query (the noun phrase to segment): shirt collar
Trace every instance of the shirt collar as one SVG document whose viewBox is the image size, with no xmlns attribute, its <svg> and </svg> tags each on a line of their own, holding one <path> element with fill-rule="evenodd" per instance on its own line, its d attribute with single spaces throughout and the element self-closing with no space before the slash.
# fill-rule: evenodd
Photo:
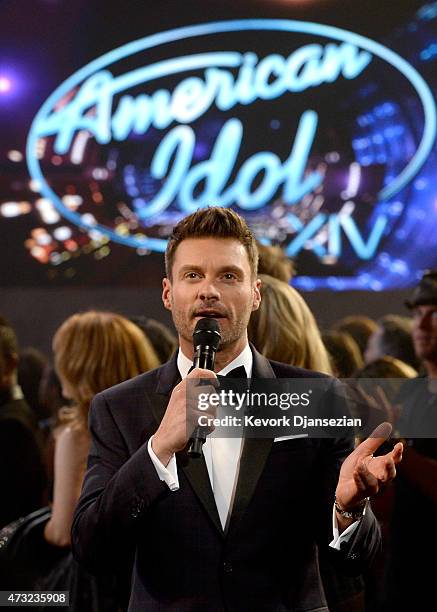
<svg viewBox="0 0 437 612">
<path fill-rule="evenodd" d="M 231 362 L 224 367 L 218 374 L 225 375 L 231 370 L 242 365 L 245 368 L 247 377 L 250 378 L 252 373 L 253 361 L 253 356 L 249 344 L 246 345 L 242 352 Z M 191 360 L 183 354 L 180 348 L 178 349 L 177 366 L 182 379 L 183 379 L 187 376 L 189 371 L 193 364 Z"/>
</svg>

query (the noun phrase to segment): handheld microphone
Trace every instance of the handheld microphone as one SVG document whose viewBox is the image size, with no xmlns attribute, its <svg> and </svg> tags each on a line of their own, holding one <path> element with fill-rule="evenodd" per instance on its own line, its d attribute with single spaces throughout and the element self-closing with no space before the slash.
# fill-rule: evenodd
<svg viewBox="0 0 437 612">
<path fill-rule="evenodd" d="M 193 364 L 194 368 L 200 368 L 213 371 L 216 353 L 221 339 L 219 324 L 216 319 L 206 317 L 199 320 L 196 325 L 193 334 L 194 357 Z M 201 456 L 202 446 L 206 440 L 206 436 L 205 431 L 198 426 L 193 433 L 188 453 L 189 457 L 197 458 Z"/>
</svg>

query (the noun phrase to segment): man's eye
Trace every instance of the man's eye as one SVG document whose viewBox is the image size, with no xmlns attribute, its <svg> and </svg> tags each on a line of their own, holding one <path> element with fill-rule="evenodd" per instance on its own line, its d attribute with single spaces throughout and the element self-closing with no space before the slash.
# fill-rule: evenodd
<svg viewBox="0 0 437 612">
<path fill-rule="evenodd" d="M 194 272 L 188 272 L 187 274 L 186 272 L 185 278 L 194 279 L 199 277 L 198 273 Z"/>
<path fill-rule="evenodd" d="M 236 279 L 236 275 L 232 273 L 225 273 L 224 276 L 225 279 L 228 280 L 232 280 Z"/>
</svg>

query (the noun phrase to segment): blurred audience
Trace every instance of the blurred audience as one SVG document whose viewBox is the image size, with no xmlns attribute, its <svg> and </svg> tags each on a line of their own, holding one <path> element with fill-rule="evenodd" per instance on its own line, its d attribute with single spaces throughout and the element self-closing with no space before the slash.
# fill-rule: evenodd
<svg viewBox="0 0 437 612">
<path fill-rule="evenodd" d="M 364 358 L 364 353 L 366 349 L 369 337 L 377 330 L 377 323 L 372 319 L 366 316 L 360 315 L 351 315 L 339 320 L 332 328 L 333 331 L 348 333 L 356 343 L 360 351 L 362 358 Z"/>
<path fill-rule="evenodd" d="M 55 368 L 61 384 L 63 396 L 70 401 L 70 406 L 60 409 L 55 438 L 54 481 L 52 515 L 45 527 L 44 536 L 49 543 L 59 547 L 69 547 L 71 542 L 70 534 L 74 510 L 79 497 L 86 469 L 90 443 L 88 427 L 88 413 L 91 399 L 97 393 L 158 366 L 159 360 L 149 340 L 138 326 L 122 316 L 109 312 L 90 311 L 71 316 L 63 323 L 54 336 L 53 345 Z M 120 608 L 119 601 L 124 601 L 131 575 L 131 567 L 125 560 L 124 567 L 114 568 L 113 575 L 92 576 L 76 563 L 69 552 L 38 587 L 44 590 L 71 590 L 70 611 L 75 612 L 117 612 Z"/>
<path fill-rule="evenodd" d="M 385 378 L 389 379 L 408 378 L 415 378 L 418 374 L 417 370 L 400 359 L 386 355 L 379 358 L 365 365 L 353 374 L 354 378 Z"/>
<path fill-rule="evenodd" d="M 2 496 L 0 507 L 0 528 L 46 504 L 46 477 L 38 435 L 36 417 L 25 400 L 21 389 L 17 382 L 18 358 L 18 342 L 14 330 L 4 318 L 0 316 L 0 489 Z"/>
<path fill-rule="evenodd" d="M 28 347 L 21 350 L 19 354 L 18 370 L 17 371 L 18 383 L 21 388 L 26 401 L 35 414 L 38 422 L 50 416 L 45 411 L 44 407 L 41 403 L 39 393 L 40 386 L 46 367 L 48 367 L 48 359 L 42 352 L 32 347 Z"/>
<path fill-rule="evenodd" d="M 412 336 L 412 321 L 408 318 L 395 315 L 386 315 L 377 321 L 378 328 L 373 332 L 368 341 L 364 356 L 366 364 L 385 356 L 390 356 L 402 361 L 417 370 L 419 363 L 414 348 Z"/>
<path fill-rule="evenodd" d="M 259 242 L 257 242 L 259 256 L 258 269 L 258 274 L 262 274 L 271 276 L 288 284 L 295 274 L 295 270 L 293 260 L 289 259 L 281 248 L 277 246 L 265 245 Z"/>
<path fill-rule="evenodd" d="M 53 366 L 48 365 L 44 372 L 40 383 L 39 392 L 39 401 L 42 407 L 43 412 L 47 415 L 46 419 L 40 423 L 40 427 L 43 428 L 50 426 L 57 422 L 59 409 L 66 404 L 66 400 L 62 394 L 62 386 L 58 376 Z"/>
<path fill-rule="evenodd" d="M 414 346 L 417 356 L 423 362 L 427 376 L 408 381 L 399 397 L 402 409 L 398 429 L 405 439 L 403 460 L 399 466 L 397 478 L 394 483 L 395 495 L 391 520 L 390 540 L 383 608 L 383 612 L 421 610 L 430 610 L 435 599 L 434 566 L 430 559 L 430 552 L 437 549 L 437 528 L 435 520 L 437 513 L 437 269 L 424 274 L 407 304 L 412 313 Z M 422 523 L 419 528 L 414 520 L 417 516 L 421 517 Z"/>
<path fill-rule="evenodd" d="M 174 333 L 165 325 L 157 320 L 142 316 L 130 316 L 129 320 L 136 324 L 145 334 L 148 339 L 151 343 L 159 359 L 161 365 L 168 361 L 178 346 L 178 342 Z"/>
<path fill-rule="evenodd" d="M 72 407 L 61 409 L 60 424 L 56 434 L 54 474 L 54 491 L 52 516 L 45 529 L 45 537 L 51 544 L 67 547 L 70 543 L 70 533 L 74 509 L 80 494 L 89 450 L 88 414 L 91 399 L 96 393 L 158 366 L 159 360 L 150 342 L 136 325 L 119 315 L 108 312 L 90 311 L 74 315 L 65 321 L 55 334 L 53 344 L 55 367 L 62 386 L 63 396 L 71 401 Z"/>
<path fill-rule="evenodd" d="M 44 456 L 48 481 L 49 498 L 51 499 L 53 494 L 55 441 L 53 432 L 59 425 L 59 419 L 60 409 L 69 402 L 63 397 L 61 384 L 53 366 L 49 365 L 45 370 L 42 377 L 39 390 L 39 400 L 42 407 L 43 413 L 47 415 L 47 418 L 40 420 L 38 424 L 41 434 L 43 442 Z"/>
<path fill-rule="evenodd" d="M 360 368 L 364 365 L 362 356 L 359 347 L 351 335 L 347 332 L 333 331 L 329 331 L 322 334 L 322 339 L 330 358 L 331 367 L 334 375 L 339 378 L 348 378 L 352 376 L 356 370 Z"/>
<path fill-rule="evenodd" d="M 260 274 L 262 300 L 259 309 L 253 312 L 248 326 L 248 336 L 259 352 L 270 359 L 305 368 L 327 373 L 331 373 L 329 358 L 320 337 L 320 333 L 313 315 L 301 295 L 293 288 L 284 282 L 266 274 Z"/>
<path fill-rule="evenodd" d="M 407 364 L 393 357 L 387 356 L 375 360 L 359 369 L 354 372 L 350 382 L 354 385 L 356 389 L 359 388 L 367 401 L 366 406 L 368 410 L 375 409 L 377 413 L 374 420 L 370 418 L 366 419 L 371 423 L 374 423 L 371 430 L 380 422 L 385 421 L 389 421 L 395 428 L 399 417 L 399 408 L 397 404 L 400 391 L 406 379 L 416 378 L 418 374 L 416 370 Z"/>
<path fill-rule="evenodd" d="M 398 399 L 406 379 L 411 379 L 417 377 L 417 371 L 407 364 L 393 357 L 385 356 L 365 365 L 354 373 L 354 380 L 349 382 L 355 385 L 359 385 L 363 393 L 361 406 L 367 410 L 375 413 L 374 419 L 368 414 L 359 416 L 369 421 L 370 432 L 379 422 L 388 421 L 395 425 L 399 417 L 399 410 Z M 391 513 L 392 513 L 394 488 L 391 486 L 380 491 L 372 500 L 372 508 L 381 525 L 383 541 L 383 546 L 365 577 L 366 608 L 367 612 L 378 612 L 380 608 L 385 560 L 387 551 L 387 545 L 390 535 Z M 390 443 L 385 443 L 378 450 L 377 454 L 382 454 L 390 451 Z"/>
</svg>

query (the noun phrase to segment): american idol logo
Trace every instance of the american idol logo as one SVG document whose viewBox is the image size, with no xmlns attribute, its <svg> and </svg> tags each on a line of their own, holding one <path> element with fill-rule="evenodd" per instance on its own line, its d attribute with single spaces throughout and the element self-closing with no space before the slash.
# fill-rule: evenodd
<svg viewBox="0 0 437 612">
<path fill-rule="evenodd" d="M 50 201 L 67 220 L 85 230 L 138 249 L 163 251 L 172 225 L 181 217 L 206 205 L 232 206 L 247 216 L 260 240 L 281 242 L 291 257 L 306 249 L 323 264 L 350 258 L 371 260 L 390 228 L 390 217 L 377 203 L 388 203 L 418 174 L 433 146 L 436 130 L 436 108 L 430 88 L 414 67 L 392 50 L 368 38 L 332 26 L 289 20 L 252 19 L 195 25 L 155 34 L 115 49 L 78 70 L 52 93 L 35 117 L 27 140 L 28 168 L 42 195 Z M 365 117 L 351 92 L 364 91 L 371 80 L 381 74 L 382 67 L 401 81 L 419 103 L 420 133 L 413 151 L 396 159 L 396 164 L 380 159 L 375 172 L 359 156 L 358 119 Z M 101 186 L 102 202 L 84 197 L 80 210 L 65 203 L 66 184 L 90 175 Z M 56 157 L 58 165 L 71 171 L 67 180 L 62 181 L 47 161 L 48 154 Z M 334 130 L 342 135 L 343 160 L 336 149 Z M 126 221 L 121 232 L 115 221 L 122 215 Z"/>
</svg>

